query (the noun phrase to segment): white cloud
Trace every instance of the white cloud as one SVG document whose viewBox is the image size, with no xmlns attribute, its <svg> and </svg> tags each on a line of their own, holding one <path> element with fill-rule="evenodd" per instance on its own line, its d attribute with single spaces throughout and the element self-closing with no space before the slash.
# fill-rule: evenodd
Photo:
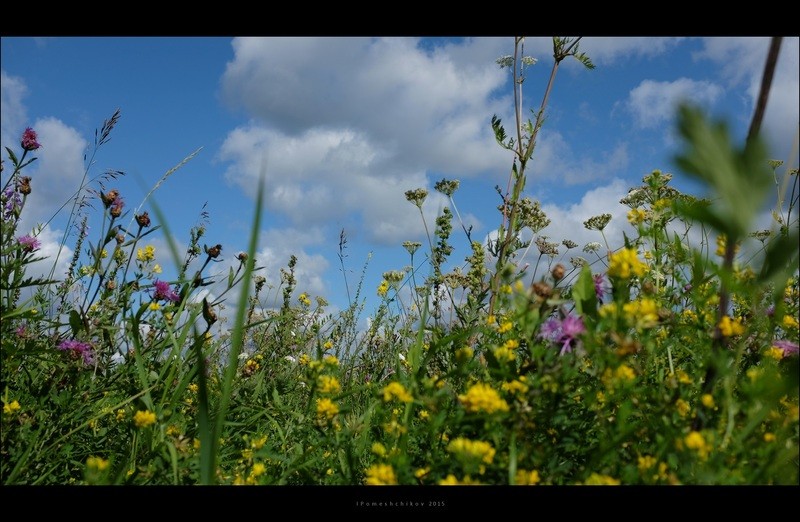
<svg viewBox="0 0 800 522">
<path fill-rule="evenodd" d="M 9 75 L 4 71 L 0 71 L 0 145 L 17 150 L 19 146 L 19 140 L 27 119 L 26 109 L 22 101 L 27 91 L 27 87 L 21 78 Z M 3 148 L 3 155 L 5 155 L 5 148 Z"/>
<path fill-rule="evenodd" d="M 792 143 L 798 131 L 798 120 L 800 116 L 800 37 L 783 38 L 762 128 L 771 146 L 773 155 L 777 159 L 789 160 L 797 166 L 796 148 L 794 158 L 789 157 Z M 694 55 L 697 60 L 709 60 L 721 65 L 723 76 L 731 88 L 742 84 L 746 85 L 749 101 L 745 121 L 749 124 L 759 91 L 770 41 L 768 37 L 744 37 L 728 38 L 704 38 L 702 50 Z"/>
<path fill-rule="evenodd" d="M 663 37 L 584 37 L 580 43 L 580 50 L 588 55 L 595 64 L 610 64 L 630 58 L 650 58 L 666 52 L 670 50 L 683 40 L 683 38 Z"/>
<path fill-rule="evenodd" d="M 535 151 L 533 155 L 530 170 L 533 179 L 555 180 L 568 186 L 591 182 L 596 182 L 616 176 L 628 166 L 629 158 L 626 143 L 619 143 L 613 150 L 601 152 L 599 161 L 586 156 L 577 156 L 569 142 L 557 131 L 548 131 L 543 129 L 538 137 Z"/>
<path fill-rule="evenodd" d="M 639 127 L 644 128 L 655 128 L 670 120 L 674 116 L 677 105 L 683 101 L 688 101 L 705 106 L 712 105 L 723 93 L 722 87 L 707 81 L 698 81 L 683 77 L 670 82 L 661 82 L 650 80 L 644 80 L 630 92 L 627 102 L 627 107 L 633 114 Z"/>
</svg>

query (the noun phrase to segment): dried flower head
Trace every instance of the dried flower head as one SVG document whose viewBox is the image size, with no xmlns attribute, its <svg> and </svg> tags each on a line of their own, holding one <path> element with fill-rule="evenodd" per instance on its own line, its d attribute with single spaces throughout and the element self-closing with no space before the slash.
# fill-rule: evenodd
<svg viewBox="0 0 800 522">
<path fill-rule="evenodd" d="M 606 227 L 612 216 L 610 213 L 605 213 L 600 215 L 591 217 L 583 223 L 585 227 L 589 230 L 595 230 L 602 231 Z"/>
<path fill-rule="evenodd" d="M 452 197 L 453 193 L 459 188 L 460 182 L 459 180 L 449 180 L 443 179 L 435 184 L 435 190 L 448 196 L 448 197 Z"/>
<path fill-rule="evenodd" d="M 148 213 L 146 211 L 139 215 L 135 215 L 135 219 L 138 225 L 142 228 L 146 228 L 151 225 L 151 221 Z"/>
<path fill-rule="evenodd" d="M 405 192 L 405 196 L 408 201 L 411 202 L 420 209 L 426 198 L 428 193 L 426 189 L 418 188 L 420 189 L 409 190 Z"/>
</svg>

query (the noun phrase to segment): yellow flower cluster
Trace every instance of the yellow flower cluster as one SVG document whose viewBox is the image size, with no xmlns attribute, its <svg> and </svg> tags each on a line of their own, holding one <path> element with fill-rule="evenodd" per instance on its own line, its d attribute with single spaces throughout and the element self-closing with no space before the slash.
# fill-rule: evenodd
<svg viewBox="0 0 800 522">
<path fill-rule="evenodd" d="M 386 295 L 389 289 L 389 285 L 388 281 L 384 280 L 382 280 L 377 290 L 377 295 L 381 297 L 387 296 Z"/>
<path fill-rule="evenodd" d="M 515 360 L 516 356 L 515 350 L 519 347 L 519 342 L 514 339 L 509 339 L 501 346 L 497 347 L 492 351 L 498 361 L 502 361 L 509 362 Z"/>
<path fill-rule="evenodd" d="M 326 375 L 322 375 L 318 378 L 317 385 L 320 393 L 325 394 L 334 394 L 339 392 L 341 388 L 338 378 Z"/>
<path fill-rule="evenodd" d="M 333 419 L 339 412 L 338 406 L 328 398 L 321 398 L 316 400 L 316 408 L 317 418 L 322 422 L 326 423 Z"/>
<path fill-rule="evenodd" d="M 454 474 L 450 474 L 444 479 L 439 480 L 438 485 L 480 485 L 480 482 L 473 479 L 467 474 L 461 481 Z"/>
<path fill-rule="evenodd" d="M 393 381 L 383 388 L 383 400 L 386 402 L 396 399 L 402 402 L 413 402 L 413 397 L 400 382 Z"/>
<path fill-rule="evenodd" d="M 137 251 L 137 260 L 142 262 L 146 262 L 151 261 L 155 259 L 155 248 L 151 245 L 147 245 L 144 249 L 140 248 Z"/>
<path fill-rule="evenodd" d="M 365 485 L 394 485 L 398 484 L 396 475 L 391 465 L 385 464 L 375 464 L 366 469 L 366 476 Z"/>
<path fill-rule="evenodd" d="M 681 417 L 685 417 L 691 410 L 691 406 L 687 402 L 682 399 L 678 399 L 675 404 L 677 412 Z"/>
<path fill-rule="evenodd" d="M 623 383 L 632 381 L 636 378 L 636 374 L 634 370 L 626 364 L 622 364 L 614 370 L 608 369 L 605 370 L 602 376 L 603 383 L 608 387 L 610 387 L 619 383 Z"/>
<path fill-rule="evenodd" d="M 6 414 L 10 415 L 19 410 L 20 410 L 21 406 L 17 400 L 14 400 L 9 403 L 4 403 L 3 408 L 3 413 Z"/>
<path fill-rule="evenodd" d="M 638 259 L 636 250 L 632 248 L 623 248 L 615 253 L 609 255 L 609 267 L 607 272 L 610 277 L 616 277 L 622 279 L 629 279 L 634 275 L 640 277 L 647 271 L 647 265 Z"/>
<path fill-rule="evenodd" d="M 610 476 L 596 473 L 592 473 L 586 480 L 584 483 L 586 485 L 620 485 L 620 480 L 614 478 Z"/>
<path fill-rule="evenodd" d="M 298 300 L 302 306 L 306 307 L 310 307 L 311 302 L 307 294 L 306 293 L 302 293 L 298 296 Z"/>
<path fill-rule="evenodd" d="M 645 221 L 648 216 L 648 213 L 644 209 L 636 208 L 630 210 L 627 214 L 627 220 L 633 225 L 637 225 Z"/>
<path fill-rule="evenodd" d="M 100 457 L 91 456 L 87 458 L 86 464 L 87 468 L 94 471 L 101 472 L 106 470 L 109 466 L 109 461 L 104 459 Z"/>
<path fill-rule="evenodd" d="M 658 307 L 655 300 L 648 298 L 642 298 L 623 304 L 623 312 L 629 322 L 634 325 L 637 329 L 650 328 L 656 325 L 658 321 Z"/>
<path fill-rule="evenodd" d="M 743 334 L 746 331 L 742 323 L 741 318 L 737 318 L 733 321 L 729 316 L 725 315 L 722 318 L 718 326 L 722 335 L 726 337 Z"/>
<path fill-rule="evenodd" d="M 537 470 L 527 471 L 523 469 L 518 469 L 515 475 L 515 481 L 516 485 L 535 485 L 540 482 L 540 478 L 539 474 Z"/>
<path fill-rule="evenodd" d="M 479 461 L 487 464 L 491 464 L 495 455 L 496 451 L 489 442 L 481 441 L 473 441 L 466 438 L 460 437 L 450 442 L 447 448 L 448 452 L 452 453 L 460 460 L 467 463 L 474 461 Z"/>
<path fill-rule="evenodd" d="M 799 325 L 798 320 L 796 317 L 787 314 L 783 316 L 782 321 L 782 325 L 784 329 L 797 330 Z"/>
<path fill-rule="evenodd" d="M 133 418 L 134 423 L 136 427 L 141 428 L 147 427 L 156 423 L 156 414 L 148 410 L 140 410 L 136 412 Z"/>
<path fill-rule="evenodd" d="M 509 411 L 509 407 L 505 400 L 500 397 L 499 393 L 488 385 L 483 383 L 477 383 L 469 388 L 466 394 L 458 396 L 459 400 L 468 412 L 472 413 L 485 412 L 490 414 L 500 411 L 505 412 Z"/>
<path fill-rule="evenodd" d="M 696 431 L 692 431 L 685 437 L 683 442 L 687 448 L 696 451 L 698 455 L 702 460 L 706 459 L 711 449 L 709 445 L 701 433 Z"/>
</svg>

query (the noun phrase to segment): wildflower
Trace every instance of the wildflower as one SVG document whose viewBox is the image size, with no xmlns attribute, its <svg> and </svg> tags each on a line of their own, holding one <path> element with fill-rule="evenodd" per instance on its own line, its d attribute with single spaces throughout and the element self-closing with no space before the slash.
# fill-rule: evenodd
<svg viewBox="0 0 800 522">
<path fill-rule="evenodd" d="M 155 247 L 152 245 L 148 245 L 143 249 L 141 248 L 137 249 L 137 260 L 143 262 L 152 261 L 155 257 Z"/>
<path fill-rule="evenodd" d="M 489 442 L 481 441 L 473 441 L 467 438 L 459 437 L 449 443 L 447 451 L 454 454 L 460 460 L 465 463 L 476 461 L 487 464 L 491 464 L 495 455 L 496 451 Z"/>
<path fill-rule="evenodd" d="M 208 255 L 210 259 L 216 259 L 220 255 L 222 248 L 221 243 L 211 247 L 207 247 L 204 243 L 204 252 Z"/>
<path fill-rule="evenodd" d="M 763 435 L 763 440 L 768 443 L 770 442 L 774 442 L 776 439 L 775 433 L 768 432 Z"/>
<path fill-rule="evenodd" d="M 148 410 L 140 410 L 136 412 L 133 418 L 134 423 L 137 428 L 144 428 L 155 424 L 156 420 L 156 414 Z"/>
<path fill-rule="evenodd" d="M 525 375 L 519 377 L 519 378 L 509 382 L 504 382 L 501 386 L 502 391 L 507 391 L 513 394 L 523 394 L 527 392 L 529 388 L 525 381 L 527 380 Z"/>
<path fill-rule="evenodd" d="M 328 422 L 334 418 L 339 412 L 339 408 L 334 402 L 327 398 L 322 398 L 316 400 L 316 411 L 318 419 L 322 422 Z"/>
<path fill-rule="evenodd" d="M 254 463 L 252 467 L 251 473 L 250 476 L 251 478 L 255 478 L 265 473 L 266 471 L 266 466 L 262 463 Z"/>
<path fill-rule="evenodd" d="M 421 248 L 421 242 L 406 241 L 402 243 L 402 245 L 409 253 L 409 254 L 413 256 L 416 251 L 420 246 Z"/>
<path fill-rule="evenodd" d="M 600 249 L 602 245 L 598 242 L 589 242 L 591 243 L 587 243 L 583 248 L 584 253 L 593 253 Z"/>
<path fill-rule="evenodd" d="M 156 300 L 161 300 L 161 299 L 172 302 L 178 302 L 180 298 L 177 293 L 175 293 L 167 282 L 158 280 L 156 279 L 154 282 L 154 286 L 155 290 L 153 294 L 153 299 Z"/>
<path fill-rule="evenodd" d="M 443 179 L 435 183 L 434 187 L 437 191 L 450 197 L 452 196 L 455 191 L 459 188 L 460 182 L 459 180 L 449 180 Z"/>
<path fill-rule="evenodd" d="M 385 386 L 382 392 L 384 402 L 388 402 L 394 399 L 396 399 L 402 402 L 413 402 L 413 397 L 401 383 L 394 381 Z"/>
<path fill-rule="evenodd" d="M 144 212 L 139 215 L 135 215 L 135 219 L 138 225 L 142 228 L 146 228 L 151 225 L 151 221 L 148 212 Z"/>
<path fill-rule="evenodd" d="M 27 176 L 23 176 L 19 181 L 19 183 L 17 187 L 20 194 L 24 195 L 28 195 L 31 193 L 31 189 L 30 184 L 31 178 Z"/>
<path fill-rule="evenodd" d="M 691 410 L 690 406 L 687 402 L 682 399 L 678 399 L 675 404 L 676 409 L 681 417 L 685 417 Z"/>
<path fill-rule="evenodd" d="M 593 279 L 596 297 L 599 303 L 603 303 L 603 297 L 609 290 L 605 282 L 604 274 L 599 273 L 593 275 Z"/>
<path fill-rule="evenodd" d="M 607 475 L 603 475 L 596 473 L 592 473 L 586 480 L 584 483 L 586 485 L 621 485 L 619 480 Z"/>
<path fill-rule="evenodd" d="M 310 299 L 306 293 L 301 293 L 298 297 L 298 302 L 305 307 L 309 307 L 311 303 Z"/>
<path fill-rule="evenodd" d="M 9 186 L 2 193 L 0 200 L 3 204 L 2 219 L 7 220 L 13 216 L 18 217 L 21 211 L 23 203 L 21 193 L 13 187 Z"/>
<path fill-rule="evenodd" d="M 4 402 L 3 409 L 4 414 L 10 415 L 21 409 L 20 403 L 16 400 L 14 400 L 9 403 Z"/>
<path fill-rule="evenodd" d="M 627 319 L 639 329 L 646 328 L 650 328 L 656 325 L 658 321 L 658 308 L 656 303 L 653 299 L 647 298 L 643 298 L 623 304 L 623 312 L 627 317 Z"/>
<path fill-rule="evenodd" d="M 550 318 L 542 325 L 538 337 L 549 340 L 561 346 L 560 355 L 572 351 L 572 349 L 577 343 L 577 336 L 586 331 L 582 318 L 570 314 L 560 320 L 556 318 Z"/>
<path fill-rule="evenodd" d="M 429 467 L 424 467 L 426 468 L 419 468 L 415 470 L 414 474 L 417 479 L 421 479 L 431 471 Z"/>
<path fill-rule="evenodd" d="M 301 354 L 297 361 L 300 366 L 307 366 L 309 365 L 311 361 L 310 357 L 306 354 Z M 290 359 L 286 359 L 291 362 L 295 362 L 293 357 Z M 290 357 L 292 356 L 288 356 L 286 357 Z"/>
<path fill-rule="evenodd" d="M 339 392 L 341 388 L 338 379 L 334 377 L 326 375 L 323 375 L 318 378 L 318 383 L 317 383 L 320 393 L 327 394 L 334 394 Z"/>
<path fill-rule="evenodd" d="M 799 324 L 797 318 L 793 316 L 786 314 L 782 319 L 782 325 L 784 329 L 798 329 Z"/>
<path fill-rule="evenodd" d="M 562 244 L 568 249 L 576 248 L 579 245 L 573 241 L 568 239 L 564 239 L 563 241 L 562 239 Z"/>
<path fill-rule="evenodd" d="M 712 394 L 703 394 L 701 397 L 701 403 L 702 403 L 704 407 L 711 409 L 715 407 L 715 402 Z"/>
<path fill-rule="evenodd" d="M 160 309 L 161 307 L 159 303 L 154 301 L 153 302 L 152 301 L 148 307 L 150 311 L 156 311 Z"/>
<path fill-rule="evenodd" d="M 725 337 L 728 337 L 736 335 L 740 335 L 744 333 L 745 329 L 742 323 L 741 318 L 737 318 L 733 321 L 729 316 L 725 315 L 722 318 L 718 326 L 721 334 Z"/>
<path fill-rule="evenodd" d="M 608 213 L 607 213 L 591 217 L 583 223 L 585 227 L 589 230 L 595 230 L 602 231 L 606 226 L 611 219 L 612 215 Z"/>
<path fill-rule="evenodd" d="M 25 235 L 17 238 L 18 243 L 23 247 L 23 251 L 28 252 L 32 252 L 40 248 L 41 244 L 39 240 L 29 235 Z"/>
<path fill-rule="evenodd" d="M 509 411 L 509 405 L 500 397 L 499 393 L 488 385 L 483 383 L 477 383 L 469 388 L 466 394 L 458 396 L 459 400 L 468 412 L 473 413 L 485 412 L 491 414 L 500 411 L 505 412 Z"/>
<path fill-rule="evenodd" d="M 657 463 L 657 459 L 648 455 L 643 456 L 638 456 L 638 468 L 640 472 L 644 472 L 655 466 Z"/>
<path fill-rule="evenodd" d="M 470 346 L 466 346 L 458 349 L 455 353 L 456 361 L 461 364 L 465 363 L 472 359 L 474 355 L 474 351 Z"/>
<path fill-rule="evenodd" d="M 323 345 L 323 349 L 325 350 L 329 350 L 334 347 L 332 341 L 328 340 Z"/>
<path fill-rule="evenodd" d="M 621 279 L 629 279 L 633 275 L 641 277 L 647 269 L 647 265 L 639 260 L 635 249 L 631 248 L 624 248 L 615 253 L 609 255 L 609 267 L 607 272 L 610 277 L 617 277 Z"/>
<path fill-rule="evenodd" d="M 429 410 L 422 409 L 424 410 L 420 410 L 418 414 L 419 418 L 424 421 L 429 419 L 430 415 L 428 411 Z"/>
<path fill-rule="evenodd" d="M 112 217 L 116 218 L 120 217 L 124 203 L 123 199 L 118 195 L 113 201 L 110 208 L 109 212 Z"/>
<path fill-rule="evenodd" d="M 454 474 L 449 474 L 446 478 L 438 481 L 438 485 L 478 485 L 481 483 L 472 479 L 471 479 L 469 475 L 464 476 L 463 480 L 459 480 Z"/>
<path fill-rule="evenodd" d="M 397 477 L 391 465 L 385 464 L 375 464 L 366 469 L 366 476 L 365 485 L 397 485 Z"/>
<path fill-rule="evenodd" d="M 727 239 L 725 235 L 719 235 L 716 239 L 717 248 L 715 254 L 720 257 L 723 257 L 725 254 Z M 734 252 L 738 254 L 739 248 L 738 243 L 735 247 Z"/>
<path fill-rule="evenodd" d="M 72 339 L 70 340 L 65 340 L 60 343 L 57 348 L 63 351 L 70 351 L 83 357 L 84 362 L 86 365 L 90 365 L 94 364 L 94 356 L 91 344 Z"/>
<path fill-rule="evenodd" d="M 123 421 L 126 415 L 126 410 L 121 408 L 116 411 L 115 417 L 117 422 L 119 422 Z"/>
<path fill-rule="evenodd" d="M 515 485 L 535 485 L 540 482 L 540 478 L 539 474 L 537 470 L 527 471 L 523 469 L 519 469 L 516 473 L 515 478 Z"/>
<path fill-rule="evenodd" d="M 37 139 L 37 134 L 32 128 L 28 127 L 23 133 L 21 140 L 21 147 L 26 151 L 33 151 L 39 149 L 41 146 Z"/>
<path fill-rule="evenodd" d="M 389 288 L 389 284 L 385 279 L 383 280 L 382 280 L 377 290 L 377 295 L 381 297 L 384 297 L 387 293 Z"/>
<path fill-rule="evenodd" d="M 325 355 L 323 358 L 323 363 L 328 366 L 334 367 L 338 366 L 339 363 L 337 358 L 333 355 Z"/>
<path fill-rule="evenodd" d="M 106 470 L 109 466 L 109 461 L 99 457 L 91 456 L 87 458 L 86 464 L 87 468 L 94 471 L 101 472 Z"/>
<path fill-rule="evenodd" d="M 371 452 L 378 456 L 378 457 L 382 457 L 386 456 L 387 452 L 387 451 L 384 445 L 379 442 L 376 442 L 372 444 L 371 448 Z"/>
<path fill-rule="evenodd" d="M 573 267 L 577 269 L 581 268 L 584 266 L 588 265 L 588 261 L 582 257 L 578 256 L 570 258 L 570 262 Z"/>
<path fill-rule="evenodd" d="M 409 190 L 405 192 L 405 196 L 408 201 L 412 203 L 420 209 L 425 200 L 428 194 L 427 190 L 419 188 L 421 189 Z"/>
<path fill-rule="evenodd" d="M 683 441 L 686 447 L 697 452 L 700 458 L 705 459 L 710 451 L 710 448 L 702 434 L 696 431 L 692 431 L 685 437 Z"/>
<path fill-rule="evenodd" d="M 630 210 L 627 214 L 627 218 L 629 222 L 633 225 L 637 225 L 641 223 L 645 220 L 647 216 L 647 212 L 644 210 L 639 208 L 635 208 Z"/>
<path fill-rule="evenodd" d="M 555 265 L 551 272 L 552 277 L 556 281 L 562 280 L 565 274 L 565 266 L 559 263 Z"/>
<path fill-rule="evenodd" d="M 775 349 L 780 350 L 781 358 L 788 357 L 793 355 L 797 355 L 800 347 L 797 343 L 794 343 L 788 340 L 779 340 L 773 342 L 771 347 L 774 351 Z"/>
</svg>

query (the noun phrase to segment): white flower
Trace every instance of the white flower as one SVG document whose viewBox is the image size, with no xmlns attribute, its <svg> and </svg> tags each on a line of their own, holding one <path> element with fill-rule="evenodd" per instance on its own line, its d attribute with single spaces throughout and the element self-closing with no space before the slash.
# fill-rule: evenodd
<svg viewBox="0 0 800 522">
<path fill-rule="evenodd" d="M 296 363 L 297 361 L 295 357 L 288 355 L 284 357 L 284 359 L 291 363 Z"/>
<path fill-rule="evenodd" d="M 246 360 L 249 358 L 249 354 L 247 352 L 243 351 L 238 355 L 238 359 L 241 360 Z"/>
</svg>

